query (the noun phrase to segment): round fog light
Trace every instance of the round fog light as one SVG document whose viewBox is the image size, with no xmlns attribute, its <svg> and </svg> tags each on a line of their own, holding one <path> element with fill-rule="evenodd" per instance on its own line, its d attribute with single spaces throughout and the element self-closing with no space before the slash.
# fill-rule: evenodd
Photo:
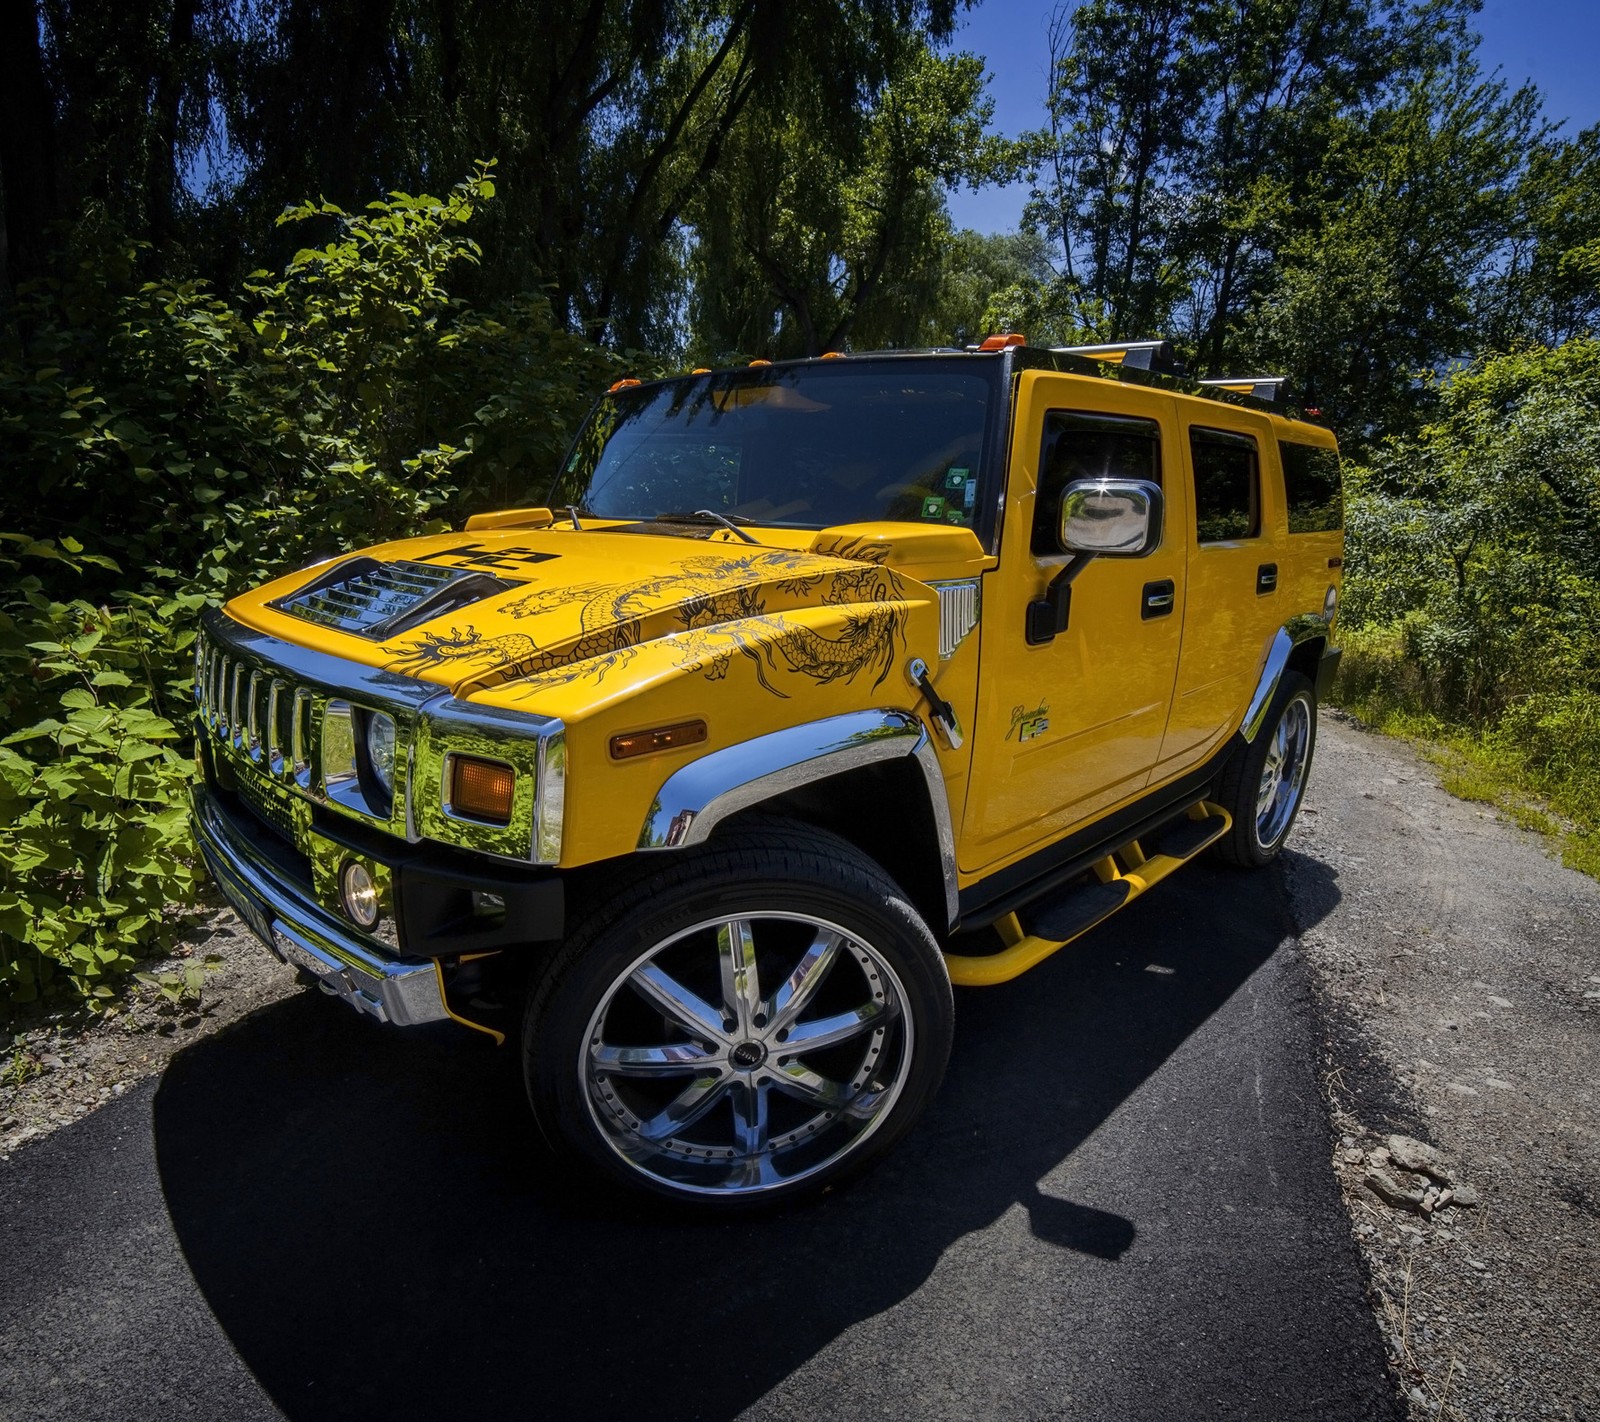
<svg viewBox="0 0 1600 1422">
<path fill-rule="evenodd" d="M 348 917 L 361 928 L 371 929 L 379 918 L 379 895 L 376 883 L 367 868 L 358 862 L 350 861 L 345 864 L 341 872 L 341 892 L 344 909 Z"/>
</svg>

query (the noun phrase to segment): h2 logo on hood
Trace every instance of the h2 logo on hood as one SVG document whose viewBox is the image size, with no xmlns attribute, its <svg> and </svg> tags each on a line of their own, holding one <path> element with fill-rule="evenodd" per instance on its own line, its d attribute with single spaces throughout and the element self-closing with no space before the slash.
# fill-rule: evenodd
<svg viewBox="0 0 1600 1422">
<path fill-rule="evenodd" d="M 417 556 L 416 561 L 427 562 L 447 562 L 459 567 L 480 567 L 503 571 L 540 563 L 557 558 L 558 554 L 517 546 L 493 550 L 484 548 L 482 544 L 474 543 Z"/>
</svg>

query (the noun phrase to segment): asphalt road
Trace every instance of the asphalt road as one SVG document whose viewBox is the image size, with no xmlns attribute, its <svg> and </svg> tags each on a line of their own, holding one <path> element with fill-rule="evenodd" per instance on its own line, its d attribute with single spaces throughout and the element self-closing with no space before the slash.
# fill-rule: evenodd
<svg viewBox="0 0 1600 1422">
<path fill-rule="evenodd" d="M 1085 941 L 1008 987 L 959 992 L 957 1045 L 943 1093 L 908 1143 L 869 1178 L 799 1211 L 727 1224 L 684 1221 L 565 1179 L 538 1144 L 507 1057 L 457 1029 L 386 1030 L 313 993 L 279 1003 L 178 1055 L 165 1074 L 0 1164 L 0 1418 L 13 1419 L 580 1417 L 1282 1419 L 1398 1417 L 1329 1162 L 1329 1127 L 1314 1077 L 1314 1020 L 1279 869 L 1244 876 L 1199 864 L 1138 902 Z"/>
</svg>

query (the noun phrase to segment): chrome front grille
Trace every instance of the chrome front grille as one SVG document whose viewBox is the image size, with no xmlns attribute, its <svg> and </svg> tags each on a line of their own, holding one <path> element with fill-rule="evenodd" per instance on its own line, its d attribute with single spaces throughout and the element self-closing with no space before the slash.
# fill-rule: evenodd
<svg viewBox="0 0 1600 1422">
<path fill-rule="evenodd" d="M 555 718 L 457 701 L 437 685 L 278 640 L 208 611 L 196 643 L 193 684 L 200 735 L 210 744 L 220 783 L 278 828 L 311 824 L 302 801 L 414 842 L 424 839 L 527 862 L 554 864 L 561 860 L 565 773 L 564 726 Z M 454 819 L 445 812 L 445 771 L 453 753 L 471 753 L 510 763 L 517 773 L 513 823 L 496 826 Z M 375 782 L 364 748 L 372 715 L 393 716 L 399 750 L 392 792 Z"/>
<path fill-rule="evenodd" d="M 515 585 L 485 572 L 405 560 L 389 563 L 359 556 L 341 564 L 296 592 L 271 604 L 277 609 L 310 622 L 374 640 L 396 635 L 421 622 L 468 605 Z"/>
<path fill-rule="evenodd" d="M 311 783 L 314 699 L 312 691 L 247 661 L 201 634 L 197 637 L 194 687 L 199 717 L 215 741 L 272 778 L 307 789 Z"/>
<path fill-rule="evenodd" d="M 261 785 L 255 776 L 243 773 L 237 777 L 237 789 L 240 800 L 259 818 L 274 828 L 290 844 L 295 843 L 295 823 L 292 808 L 281 796 L 273 794 L 270 789 Z"/>
</svg>

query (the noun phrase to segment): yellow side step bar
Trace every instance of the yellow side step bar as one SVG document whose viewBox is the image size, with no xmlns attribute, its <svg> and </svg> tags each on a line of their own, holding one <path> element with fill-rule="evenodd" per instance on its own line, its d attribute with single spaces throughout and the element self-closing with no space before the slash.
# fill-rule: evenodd
<svg viewBox="0 0 1600 1422">
<path fill-rule="evenodd" d="M 1216 830 L 1181 856 L 1157 854 L 1147 858 L 1135 840 L 1093 864 L 1092 870 L 1102 885 L 1125 884 L 1126 894 L 1116 905 L 1059 942 L 1026 934 L 1015 911 L 994 924 L 1004 946 L 998 953 L 978 956 L 944 955 L 952 983 L 964 986 L 986 986 L 1009 982 L 1086 933 L 1186 863 L 1232 828 L 1231 816 L 1224 808 L 1209 801 L 1200 801 L 1188 808 L 1187 816 L 1191 821 L 1218 820 Z"/>
</svg>

